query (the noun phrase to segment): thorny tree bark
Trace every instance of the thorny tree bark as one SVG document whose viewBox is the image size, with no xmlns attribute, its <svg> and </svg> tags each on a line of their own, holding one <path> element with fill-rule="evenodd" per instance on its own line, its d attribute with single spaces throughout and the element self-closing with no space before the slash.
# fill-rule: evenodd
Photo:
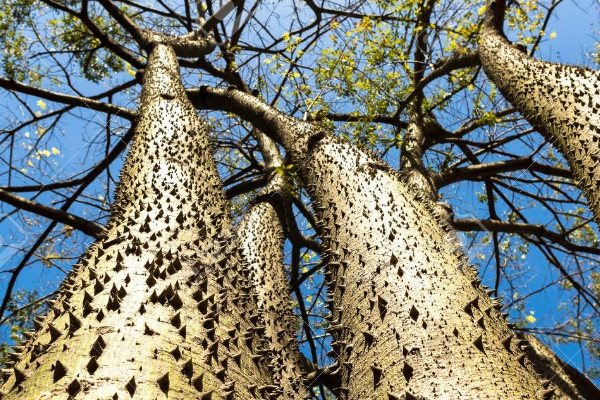
<svg viewBox="0 0 600 400">
<path fill-rule="evenodd" d="M 276 230 L 265 237 L 265 248 L 246 251 L 247 264 L 234 248 L 223 197 L 202 124 L 185 98 L 174 53 L 167 46 L 156 46 L 148 63 L 135 142 L 124 169 L 112 217 L 104 238 L 88 250 L 81 264 L 73 269 L 49 315 L 39 322 L 21 351 L 4 387 L 8 397 L 61 398 L 80 396 L 95 398 L 161 397 L 180 398 L 275 398 L 298 387 L 298 371 L 263 362 L 266 355 L 292 359 L 294 347 L 288 341 L 268 341 L 283 328 L 261 311 L 272 306 L 270 290 L 283 291 L 281 276 L 269 274 L 261 278 L 258 270 L 243 267 L 262 264 L 257 253 L 266 251 L 276 260 L 281 242 Z M 427 195 L 413 193 L 391 169 L 372 156 L 323 132 L 321 128 L 280 114 L 238 91 L 221 92 L 203 89 L 198 98 L 212 97 L 219 109 L 237 112 L 279 141 L 288 150 L 310 192 L 319 220 L 318 228 L 329 250 L 324 253 L 332 296 L 329 305 L 332 310 L 331 326 L 342 384 L 338 391 L 341 398 L 407 399 L 448 397 L 455 398 L 549 398 L 553 389 L 539 382 L 521 347 L 499 313 L 500 303 L 489 298 L 453 241 Z M 170 45 L 183 56 L 195 55 L 207 42 L 193 32 L 180 40 L 139 30 L 111 1 L 99 1 L 144 49 L 158 41 Z M 256 297 L 248 294 L 258 282 L 269 282 Z M 261 220 L 268 209 L 261 201 L 256 209 Z"/>
<path fill-rule="evenodd" d="M 342 386 L 337 391 L 341 399 L 470 398 L 549 398 L 554 389 L 543 386 L 500 312 L 500 303 L 490 298 L 455 243 L 448 239 L 448 233 L 424 196 L 417 198 L 388 167 L 370 155 L 325 132 L 318 126 L 281 114 L 258 100 L 235 89 L 224 91 L 204 87 L 195 93 L 196 104 L 204 108 L 215 107 L 236 113 L 251 122 L 286 148 L 309 190 L 319 221 L 321 236 L 329 250 L 323 254 L 332 296 L 329 305 L 332 311 L 330 330 L 334 338 L 333 349 L 339 361 Z"/>
<path fill-rule="evenodd" d="M 533 360 L 535 360 L 534 367 L 537 373 L 544 379 L 552 382 L 557 388 L 553 400 L 585 399 L 590 400 L 600 398 L 600 389 L 593 384 L 586 376 L 570 365 L 562 360 L 548 347 L 534 335 L 526 334 L 518 334 L 519 339 L 523 341 L 526 354 Z"/>
<path fill-rule="evenodd" d="M 225 201 L 206 135 L 206 128 L 189 102 L 181 84 L 176 56 L 170 46 L 156 45 L 150 54 L 144 79 L 140 110 L 133 143 L 125 164 L 105 237 L 90 247 L 62 285 L 48 315 L 36 323 L 37 329 L 30 334 L 3 388 L 7 399 L 127 398 L 209 399 L 213 393 L 222 398 L 267 399 L 276 390 L 262 356 L 261 335 L 266 328 L 260 324 L 253 297 L 248 295 L 252 286 L 246 270 L 239 267 L 239 256 L 229 242 L 230 224 Z"/>
<path fill-rule="evenodd" d="M 600 223 L 600 169 L 598 165 L 600 158 L 600 81 L 598 72 L 585 68 L 552 63 L 533 59 L 508 41 L 503 32 L 505 0 L 487 0 L 486 5 L 486 17 L 481 37 L 479 51 L 482 64 L 487 75 L 511 104 L 562 153 L 572 168 L 575 177 L 590 203 L 590 207 L 595 216 L 596 222 Z"/>
<path fill-rule="evenodd" d="M 600 397 L 600 390 L 580 372 L 560 359 L 551 349 L 533 335 L 518 334 L 518 347 L 525 352 L 532 363 L 532 367 L 542 380 L 542 385 L 548 388 L 552 382 L 554 391 L 551 398 L 555 400 L 594 399 Z M 432 180 L 422 163 L 422 153 L 427 133 L 427 124 L 434 123 L 430 121 L 425 121 L 413 113 L 408 125 L 406 135 L 410 139 L 411 146 L 404 146 L 402 153 L 403 162 L 401 163 L 404 180 L 411 189 L 417 191 L 428 200 L 437 201 L 437 194 L 435 186 L 431 184 Z M 451 220 L 453 213 L 437 202 L 436 207 L 437 214 L 446 220 Z M 450 236 L 456 233 L 449 231 Z M 550 396 L 550 392 L 546 393 Z"/>
<path fill-rule="evenodd" d="M 256 135 L 265 163 L 265 171 L 270 177 L 266 187 L 261 191 L 255 204 L 251 206 L 240 223 L 237 233 L 243 259 L 247 266 L 256 296 L 259 315 L 266 328 L 264 336 L 269 356 L 269 367 L 275 383 L 280 387 L 282 399 L 298 400 L 309 398 L 302 381 L 301 358 L 296 339 L 296 324 L 292 306 L 291 291 L 284 273 L 284 259 L 283 248 L 285 239 L 284 232 L 285 217 L 283 204 L 285 177 L 276 169 L 284 165 L 274 142 L 260 132 Z"/>
</svg>

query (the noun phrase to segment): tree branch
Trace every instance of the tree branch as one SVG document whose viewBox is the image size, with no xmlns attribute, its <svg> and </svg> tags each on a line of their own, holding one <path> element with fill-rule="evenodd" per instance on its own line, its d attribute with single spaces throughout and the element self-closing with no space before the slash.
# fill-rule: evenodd
<svg viewBox="0 0 600 400">
<path fill-rule="evenodd" d="M 521 170 L 521 169 L 539 172 L 549 175 L 557 176 L 567 178 L 572 178 L 572 174 L 570 170 L 539 163 L 533 161 L 532 157 L 528 156 L 515 159 L 472 165 L 461 168 L 448 169 L 436 174 L 432 177 L 437 188 L 443 187 L 455 182 L 466 180 L 476 180 L 505 172 Z"/>
<path fill-rule="evenodd" d="M 98 0 L 114 19 L 129 33 L 142 49 L 147 50 L 155 43 L 160 43 L 171 46 L 179 57 L 199 57 L 212 52 L 215 48 L 215 44 L 211 37 L 202 36 L 200 31 L 196 32 L 191 32 L 182 36 L 178 36 L 168 35 L 141 28 L 125 13 L 110 0 Z"/>
<path fill-rule="evenodd" d="M 4 190 L 0 189 L 0 200 L 20 209 L 31 212 L 70 226 L 79 230 L 92 237 L 97 238 L 104 232 L 104 228 L 95 223 L 62 210 L 56 209 L 11 193 Z"/>
<path fill-rule="evenodd" d="M 533 224 L 495 220 L 469 219 L 452 219 L 450 222 L 454 228 L 460 231 L 501 232 L 523 235 L 531 234 L 536 236 L 545 238 L 557 244 L 570 251 L 577 252 L 583 252 L 596 255 L 600 255 L 600 249 L 591 247 L 578 245 L 567 240 L 566 235 L 555 232 L 549 230 L 541 224 Z"/>
<path fill-rule="evenodd" d="M 115 105 L 110 103 L 106 103 L 87 97 L 74 96 L 26 85 L 26 84 L 2 77 L 0 77 L 0 87 L 8 90 L 12 90 L 42 98 L 52 101 L 75 106 L 87 107 L 92 110 L 114 114 L 129 120 L 135 119 L 137 113 L 133 110 Z"/>
</svg>

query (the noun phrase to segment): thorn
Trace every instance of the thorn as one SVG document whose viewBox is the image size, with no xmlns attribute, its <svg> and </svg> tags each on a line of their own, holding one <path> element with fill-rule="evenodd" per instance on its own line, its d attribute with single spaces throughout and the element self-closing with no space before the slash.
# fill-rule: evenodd
<svg viewBox="0 0 600 400">
<path fill-rule="evenodd" d="M 502 339 L 501 342 L 507 351 L 511 352 L 511 348 L 510 346 L 512 339 L 512 335 L 509 334 L 509 335 Z"/>
<path fill-rule="evenodd" d="M 199 375 L 199 376 L 192 380 L 192 384 L 197 391 L 201 392 L 203 389 L 203 378 L 204 374 Z"/>
<path fill-rule="evenodd" d="M 367 331 L 362 331 L 363 336 L 365 340 L 367 346 L 369 346 L 373 344 L 374 338 L 373 334 L 371 332 Z"/>
<path fill-rule="evenodd" d="M 59 330 L 51 323 L 50 325 L 49 323 L 49 330 L 51 338 L 50 339 L 50 343 L 52 343 L 58 339 L 61 335 L 61 331 Z"/>
<path fill-rule="evenodd" d="M 152 287 L 156 284 L 156 280 L 152 274 L 150 274 L 147 279 L 146 282 L 147 286 L 151 288 Z M 155 295 L 155 292 L 154 293 Z"/>
<path fill-rule="evenodd" d="M 92 375 L 93 375 L 98 368 L 99 366 L 98 362 L 96 357 L 92 357 L 86 366 L 86 368 L 89 374 Z"/>
<path fill-rule="evenodd" d="M 484 348 L 482 336 L 480 335 L 473 343 L 477 349 L 478 349 L 482 352 L 485 353 L 485 349 Z"/>
<path fill-rule="evenodd" d="M 180 298 L 178 293 L 174 293 L 176 294 L 170 299 L 170 303 L 172 307 L 176 310 L 179 310 L 183 305 L 183 303 L 181 299 Z"/>
<path fill-rule="evenodd" d="M 157 333 L 153 330 L 145 323 L 144 325 L 145 329 L 144 330 L 144 334 L 147 335 L 152 336 L 156 334 Z"/>
<path fill-rule="evenodd" d="M 170 352 L 177 362 L 180 359 L 182 354 L 179 348 L 179 346 L 177 346 Z"/>
<path fill-rule="evenodd" d="M 104 286 L 100 280 L 96 279 L 96 283 L 94 285 L 94 294 L 97 294 L 104 290 Z"/>
<path fill-rule="evenodd" d="M 132 377 L 128 382 L 126 385 L 126 388 L 131 397 L 133 397 L 137 387 L 137 385 L 135 381 L 135 377 Z"/>
<path fill-rule="evenodd" d="M 414 369 L 407 363 L 405 361 L 402 370 L 402 372 L 407 382 L 408 383 L 411 379 L 413 375 Z"/>
<path fill-rule="evenodd" d="M 185 363 L 181 371 L 182 373 L 190 379 L 192 378 L 193 372 L 193 363 L 191 358 L 189 361 Z"/>
<path fill-rule="evenodd" d="M 212 399 L 212 395 L 213 391 L 208 391 L 210 392 L 204 392 L 200 393 L 200 395 L 199 400 L 210 400 Z"/>
<path fill-rule="evenodd" d="M 90 357 L 100 357 L 100 356 L 106 346 L 105 340 L 104 342 L 102 335 L 101 337 L 100 335 L 94 343 L 89 353 Z"/>
<path fill-rule="evenodd" d="M 67 369 L 61 362 L 57 360 L 55 364 L 53 365 L 51 369 L 55 371 L 52 378 L 54 383 L 55 383 L 61 378 L 67 375 Z"/>
<path fill-rule="evenodd" d="M 73 397 L 81 390 L 81 386 L 80 382 L 76 379 L 74 379 L 69 385 L 67 388 L 67 391 L 71 397 Z"/>
<path fill-rule="evenodd" d="M 169 388 L 169 374 L 168 372 L 165 374 L 157 380 L 159 387 L 164 394 L 167 395 Z"/>
<path fill-rule="evenodd" d="M 13 367 L 13 371 L 15 376 L 15 385 L 18 385 L 24 381 L 27 377 L 24 372 L 20 369 L 16 367 Z"/>
<path fill-rule="evenodd" d="M 171 319 L 170 321 L 173 326 L 177 328 L 179 328 L 181 324 L 181 321 L 180 312 L 177 312 Z"/>
<path fill-rule="evenodd" d="M 69 331 L 72 332 L 73 332 L 77 330 L 81 327 L 82 323 L 72 312 L 69 312 L 69 324 L 70 322 Z"/>
<path fill-rule="evenodd" d="M 413 305 L 410 310 L 409 314 L 412 320 L 416 322 L 418 318 L 419 314 L 419 313 L 415 306 Z"/>
<path fill-rule="evenodd" d="M 378 386 L 381 379 L 382 373 L 383 372 L 382 369 L 376 366 L 371 366 L 371 368 L 373 375 L 374 383 L 374 387 L 376 387 Z"/>
</svg>

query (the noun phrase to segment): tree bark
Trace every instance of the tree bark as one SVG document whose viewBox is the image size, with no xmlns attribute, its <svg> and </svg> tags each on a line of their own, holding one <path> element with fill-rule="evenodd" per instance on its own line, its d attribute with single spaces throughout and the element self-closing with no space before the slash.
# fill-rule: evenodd
<svg viewBox="0 0 600 400">
<path fill-rule="evenodd" d="M 530 358 L 535 361 L 534 364 L 535 371 L 545 380 L 550 381 L 556 386 L 556 391 L 552 400 L 567 400 L 584 399 L 589 400 L 600 399 L 600 390 L 582 373 L 572 366 L 565 362 L 560 358 L 547 346 L 534 335 L 524 334 L 518 334 L 519 339 L 525 341 L 525 351 Z"/>
<path fill-rule="evenodd" d="M 342 399 L 501 398 L 543 398 L 542 387 L 530 370 L 529 362 L 513 343 L 514 336 L 499 312 L 499 303 L 491 299 L 481 287 L 474 271 L 466 263 L 450 232 L 443 230 L 426 199 L 417 199 L 400 181 L 387 166 L 370 156 L 331 137 L 326 137 L 315 146 L 306 162 L 302 176 L 308 183 L 320 217 L 327 245 L 332 250 L 327 259 L 333 293 L 332 333 L 335 340 L 334 347 L 342 366 L 341 377 L 343 384 L 340 395 Z"/>
<path fill-rule="evenodd" d="M 266 328 L 264 336 L 266 350 L 269 352 L 269 368 L 275 384 L 281 388 L 281 399 L 297 400 L 307 399 L 308 395 L 302 380 L 301 360 L 296 337 L 296 321 L 292 307 L 291 291 L 284 273 L 284 258 L 283 249 L 285 238 L 282 200 L 285 195 L 281 192 L 285 184 L 284 177 L 274 169 L 283 165 L 275 143 L 261 133 L 257 133 L 257 140 L 264 159 L 267 173 L 272 173 L 266 187 L 260 192 L 256 203 L 247 211 L 238 228 L 238 239 L 243 259 L 248 268 L 253 288 L 256 294 L 259 314 Z"/>
<path fill-rule="evenodd" d="M 173 399 L 212 398 L 265 399 L 276 393 L 263 359 L 260 335 L 265 328 L 257 321 L 257 310 L 252 297 L 247 294 L 251 287 L 246 270 L 237 267 L 239 256 L 228 241 L 230 224 L 220 182 L 208 143 L 205 127 L 187 98 L 182 85 L 175 54 L 169 46 L 155 45 L 151 50 L 145 74 L 134 141 L 123 168 L 114 206 L 104 238 L 91 246 L 63 283 L 48 315 L 36 323 L 36 329 L 23 346 L 10 375 L 3 385 L 6 399 L 57 399 L 86 398 L 93 399 L 166 398 Z"/>
<path fill-rule="evenodd" d="M 596 222 L 600 223 L 600 169 L 598 165 L 600 158 L 600 77 L 598 72 L 590 69 L 535 60 L 508 42 L 502 31 L 505 4 L 504 0 L 487 0 L 486 21 L 482 33 L 479 48 L 480 58 L 486 74 L 510 103 L 561 152 L 571 167 L 579 186 L 587 197 Z"/>
<path fill-rule="evenodd" d="M 543 399 L 551 395 L 551 389 L 543 388 L 525 355 L 517 346 L 515 336 L 499 311 L 500 303 L 490 298 L 476 277 L 476 272 L 468 265 L 450 229 L 442 229 L 443 220 L 434 214 L 434 207 L 424 198 L 416 198 L 391 168 L 370 155 L 312 125 L 281 114 L 258 100 L 235 90 L 222 91 L 203 87 L 195 96 L 198 104 L 222 107 L 247 119 L 285 147 L 309 190 L 324 243 L 329 249 L 324 255 L 332 298 L 329 304 L 332 309 L 330 331 L 334 339 L 332 346 L 339 361 L 342 386 L 338 391 L 340 399 L 423 399 L 438 398 L 467 399 L 478 398 Z"/>
</svg>

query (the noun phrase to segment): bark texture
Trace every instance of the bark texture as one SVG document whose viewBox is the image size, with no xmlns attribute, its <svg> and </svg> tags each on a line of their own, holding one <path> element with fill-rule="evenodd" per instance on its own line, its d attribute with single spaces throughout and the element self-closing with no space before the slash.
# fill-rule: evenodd
<svg viewBox="0 0 600 400">
<path fill-rule="evenodd" d="M 320 218 L 327 246 L 331 249 L 327 261 L 333 306 L 331 332 L 335 340 L 333 347 L 341 364 L 341 399 L 400 399 L 545 398 L 544 389 L 534 374 L 524 353 L 518 349 L 514 335 L 499 312 L 500 304 L 485 292 L 471 267 L 467 264 L 451 233 L 440 227 L 441 218 L 435 216 L 425 198 L 416 198 L 389 168 L 369 155 L 327 135 L 315 145 L 306 159 L 303 176 L 307 181 Z"/>
<path fill-rule="evenodd" d="M 275 389 L 262 358 L 261 335 L 265 328 L 259 324 L 247 272 L 237 262 L 238 256 L 227 241 L 230 229 L 225 200 L 209 146 L 205 127 L 187 98 L 181 84 L 176 56 L 170 47 L 158 44 L 151 50 L 145 74 L 135 137 L 123 169 L 105 238 L 91 246 L 63 283 L 48 315 L 36 323 L 36 330 L 31 333 L 3 387 L 6 399 L 156 399 L 234 399 L 269 399 Z"/>
<path fill-rule="evenodd" d="M 333 350 L 339 361 L 342 386 L 339 390 L 339 398 L 356 400 L 437 399 L 539 399 L 550 398 L 553 389 L 543 387 L 499 309 L 501 303 L 491 299 L 476 277 L 475 271 L 468 265 L 451 231 L 441 228 L 442 219 L 434 214 L 434 207 L 422 196 L 418 199 L 395 174 L 393 170 L 372 156 L 310 124 L 283 115 L 251 97 L 234 90 L 226 92 L 203 87 L 197 94 L 205 107 L 211 104 L 236 112 L 265 131 L 286 148 L 310 192 L 323 241 L 329 250 L 323 253 L 332 298 L 328 303 L 332 310 L 330 330 L 334 339 Z"/>
<path fill-rule="evenodd" d="M 266 169 L 272 173 L 266 188 L 260 192 L 257 202 L 247 211 L 238 228 L 238 238 L 243 259 L 247 266 L 256 296 L 259 314 L 265 326 L 264 339 L 269 361 L 269 368 L 275 384 L 280 387 L 282 399 L 296 400 L 307 399 L 308 395 L 302 380 L 301 359 L 296 338 L 296 321 L 292 307 L 291 291 L 284 273 L 284 259 L 283 248 L 285 239 L 282 218 L 283 208 L 281 203 L 282 199 L 280 193 L 285 183 L 283 176 L 273 169 L 283 164 L 275 144 L 260 132 L 257 139 L 264 158 Z"/>
<path fill-rule="evenodd" d="M 403 138 L 403 143 L 401 149 L 400 169 L 405 175 L 404 179 L 407 185 L 414 190 L 423 194 L 431 201 L 437 201 L 437 196 L 436 191 L 432 180 L 427 171 L 423 161 L 423 150 L 426 137 L 426 133 L 423 127 L 425 124 L 423 120 L 415 111 L 411 111 L 409 123 Z"/>
<path fill-rule="evenodd" d="M 547 62 L 533 59 L 507 41 L 502 32 L 504 9 L 504 0 L 487 0 L 487 20 L 481 36 L 479 48 L 480 59 L 487 75 L 509 102 L 562 153 L 572 168 L 575 177 L 588 200 L 596 221 L 600 223 L 600 169 L 598 165 L 600 158 L 600 73 L 590 69 Z"/>
<path fill-rule="evenodd" d="M 530 358 L 535 361 L 534 365 L 535 371 L 545 380 L 550 381 L 557 387 L 553 400 L 565 400 L 582 399 L 589 400 L 600 399 L 600 389 L 581 372 L 561 359 L 547 346 L 535 336 L 522 334 L 519 337 L 524 345 L 525 351 Z"/>
</svg>

